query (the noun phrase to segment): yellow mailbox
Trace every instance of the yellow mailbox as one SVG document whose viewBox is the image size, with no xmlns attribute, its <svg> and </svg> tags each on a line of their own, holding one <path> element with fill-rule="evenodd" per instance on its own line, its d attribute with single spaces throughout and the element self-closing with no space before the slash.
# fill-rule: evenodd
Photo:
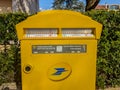
<svg viewBox="0 0 120 90">
<path fill-rule="evenodd" d="M 16 25 L 18 37 L 20 41 L 21 47 L 21 61 L 22 83 L 22 90 L 75 90 L 95 90 L 96 74 L 96 65 L 97 43 L 97 39 L 99 39 L 101 34 L 102 29 L 102 25 L 99 23 L 93 20 L 89 17 L 81 14 L 78 12 L 69 11 L 65 10 L 50 10 L 46 11 L 43 11 L 26 19 L 26 20 Z"/>
</svg>

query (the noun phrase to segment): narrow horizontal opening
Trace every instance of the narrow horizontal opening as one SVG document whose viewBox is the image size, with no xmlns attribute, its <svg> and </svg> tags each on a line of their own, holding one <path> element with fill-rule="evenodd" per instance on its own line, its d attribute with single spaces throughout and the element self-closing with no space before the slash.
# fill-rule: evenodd
<svg viewBox="0 0 120 90">
<path fill-rule="evenodd" d="M 63 29 L 55 28 L 25 28 L 24 31 L 24 37 L 27 38 L 35 38 L 50 37 L 59 37 L 57 36 L 62 37 L 64 38 L 65 37 L 85 37 L 83 38 L 87 37 L 87 38 L 91 37 L 95 37 L 95 29 L 93 28 L 61 28 Z"/>
<path fill-rule="evenodd" d="M 58 35 L 58 29 L 54 28 L 42 28 L 44 29 L 40 28 L 28 28 L 23 30 L 25 30 L 25 37 L 29 38 L 42 37 L 57 37 Z"/>
<path fill-rule="evenodd" d="M 94 32 L 95 30 L 91 28 L 63 28 L 62 31 L 62 37 L 94 37 Z"/>
</svg>

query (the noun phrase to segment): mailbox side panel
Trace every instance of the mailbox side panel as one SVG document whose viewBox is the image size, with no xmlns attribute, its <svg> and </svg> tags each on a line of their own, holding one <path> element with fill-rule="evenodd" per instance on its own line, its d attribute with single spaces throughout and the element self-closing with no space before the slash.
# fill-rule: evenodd
<svg viewBox="0 0 120 90">
<path fill-rule="evenodd" d="M 96 60 L 97 44 L 97 40 L 22 40 L 21 43 L 21 59 L 22 81 L 22 90 L 75 90 L 95 90 L 95 86 L 96 68 Z M 84 50 L 79 48 L 83 47 L 81 46 L 85 46 Z M 49 49 L 44 49 L 47 48 Z M 43 50 L 42 52 L 40 51 Z"/>
</svg>

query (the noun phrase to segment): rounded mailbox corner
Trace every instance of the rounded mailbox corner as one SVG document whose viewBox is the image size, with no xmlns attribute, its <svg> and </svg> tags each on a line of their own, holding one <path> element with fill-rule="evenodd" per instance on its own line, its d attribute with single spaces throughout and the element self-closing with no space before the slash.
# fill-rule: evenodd
<svg viewBox="0 0 120 90">
<path fill-rule="evenodd" d="M 33 68 L 33 66 L 29 64 L 25 65 L 24 65 L 23 69 L 24 73 L 28 74 L 32 72 Z"/>
</svg>

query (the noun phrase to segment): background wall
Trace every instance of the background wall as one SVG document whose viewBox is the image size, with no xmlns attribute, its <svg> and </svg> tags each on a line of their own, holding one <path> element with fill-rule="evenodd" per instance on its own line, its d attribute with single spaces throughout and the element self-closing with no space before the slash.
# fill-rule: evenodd
<svg viewBox="0 0 120 90">
<path fill-rule="evenodd" d="M 9 12 L 13 11 L 12 10 L 12 0 L 0 0 L 0 13 Z"/>
</svg>

